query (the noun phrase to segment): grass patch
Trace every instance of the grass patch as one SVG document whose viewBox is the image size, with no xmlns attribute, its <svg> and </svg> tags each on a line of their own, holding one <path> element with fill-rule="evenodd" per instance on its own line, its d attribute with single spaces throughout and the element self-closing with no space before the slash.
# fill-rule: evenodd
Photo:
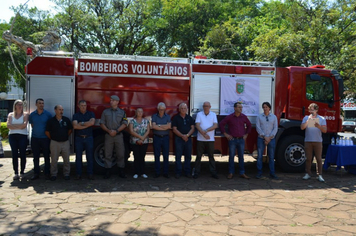
<svg viewBox="0 0 356 236">
<path fill-rule="evenodd" d="M 1 141 L 3 146 L 8 145 L 9 145 L 9 141 L 7 137 L 6 139 L 2 139 Z"/>
</svg>

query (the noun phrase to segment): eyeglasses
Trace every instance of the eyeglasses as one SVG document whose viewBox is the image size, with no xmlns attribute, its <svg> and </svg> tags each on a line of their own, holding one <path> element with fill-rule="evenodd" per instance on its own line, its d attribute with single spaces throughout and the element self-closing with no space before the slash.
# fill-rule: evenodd
<svg viewBox="0 0 356 236">
<path fill-rule="evenodd" d="M 268 123 L 269 120 L 267 116 L 266 115 L 266 120 Z"/>
</svg>

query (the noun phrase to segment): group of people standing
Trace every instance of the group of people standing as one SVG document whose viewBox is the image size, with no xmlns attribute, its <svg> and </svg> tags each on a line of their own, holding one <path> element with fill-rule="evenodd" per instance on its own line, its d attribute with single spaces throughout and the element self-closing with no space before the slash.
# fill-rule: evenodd
<svg viewBox="0 0 356 236">
<path fill-rule="evenodd" d="M 152 116 L 151 122 L 143 116 L 144 112 L 142 108 L 137 108 L 134 118 L 128 122 L 125 111 L 118 107 L 121 98 L 112 94 L 110 101 L 110 108 L 105 109 L 101 115 L 100 126 L 105 133 L 105 179 L 111 178 L 112 170 L 114 149 L 120 178 L 126 178 L 125 170 L 125 148 L 122 130 L 129 128 L 131 149 L 134 156 L 134 180 L 139 177 L 148 178 L 145 169 L 145 157 L 149 141 L 150 130 L 153 129 L 153 146 L 155 161 L 155 178 L 164 177 L 169 179 L 169 158 L 170 130 L 174 132 L 175 154 L 175 178 L 179 178 L 183 175 L 189 178 L 198 178 L 201 171 L 201 159 L 203 154 L 207 154 L 209 159 L 209 170 L 213 178 L 218 179 L 214 155 L 215 130 L 219 127 L 223 135 L 228 139 L 229 151 L 228 173 L 227 178 L 232 179 L 235 173 L 235 157 L 237 149 L 239 164 L 238 173 L 241 178 L 250 179 L 245 173 L 244 164 L 244 153 L 245 141 L 252 128 L 250 120 L 242 112 L 242 103 L 234 103 L 234 113 L 227 116 L 218 124 L 217 115 L 211 111 L 211 105 L 208 101 L 204 102 L 202 111 L 198 112 L 195 121 L 188 113 L 188 106 L 184 103 L 179 104 L 179 114 L 171 118 L 166 112 L 166 103 L 160 102 L 157 107 L 158 112 Z M 82 179 L 82 152 L 86 151 L 88 179 L 93 179 L 93 132 L 92 127 L 95 122 L 95 114 L 87 109 L 86 101 L 82 100 L 78 102 L 79 112 L 74 114 L 72 121 L 63 115 L 63 108 L 60 104 L 54 107 L 55 117 L 44 109 L 44 100 L 40 98 L 35 101 L 37 109 L 30 114 L 23 111 L 23 101 L 15 100 L 13 112 L 8 114 L 9 141 L 12 151 L 14 175 L 13 180 L 23 178 L 26 164 L 27 126 L 29 122 L 32 128 L 31 145 L 33 153 L 34 173 L 32 180 L 38 179 L 40 175 L 39 159 L 41 151 L 44 157 L 45 165 L 44 170 L 45 178 L 55 181 L 58 173 L 57 164 L 59 156 L 62 155 L 63 161 L 63 173 L 65 181 L 70 179 L 70 147 L 69 138 L 74 128 L 75 132 L 76 170 L 76 179 Z M 262 178 L 262 159 L 266 146 L 269 159 L 270 178 L 277 179 L 274 166 L 275 139 L 278 129 L 277 117 L 271 111 L 271 105 L 268 101 L 262 104 L 263 113 L 257 116 L 256 123 L 256 129 L 258 134 L 257 147 L 258 154 L 257 161 L 257 173 L 256 178 Z M 321 134 L 326 132 L 326 120 L 317 114 L 318 108 L 314 103 L 309 106 L 310 115 L 304 118 L 300 129 L 306 129 L 306 151 L 307 157 L 306 174 L 302 179 L 309 179 L 311 175 L 310 171 L 313 152 L 313 149 L 317 158 L 318 181 L 324 181 L 321 174 Z M 192 138 L 190 138 L 197 128 L 197 154 L 193 171 L 191 169 Z M 320 121 L 313 127 L 307 125 L 309 121 L 316 118 Z M 18 167 L 18 153 L 20 153 L 21 167 L 19 176 Z M 161 166 L 160 157 L 162 153 L 163 159 L 163 170 Z M 184 165 L 182 165 L 182 156 L 184 156 Z"/>
</svg>

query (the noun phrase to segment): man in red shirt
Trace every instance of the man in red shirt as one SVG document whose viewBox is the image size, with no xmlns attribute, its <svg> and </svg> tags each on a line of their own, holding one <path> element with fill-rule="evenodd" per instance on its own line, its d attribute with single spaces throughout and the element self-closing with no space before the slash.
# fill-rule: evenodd
<svg viewBox="0 0 356 236">
<path fill-rule="evenodd" d="M 220 129 L 229 142 L 229 173 L 227 177 L 228 179 L 232 179 L 235 172 L 234 163 L 234 159 L 236 152 L 237 148 L 239 163 L 239 174 L 241 178 L 250 179 L 245 173 L 244 166 L 244 151 L 245 141 L 247 137 L 251 130 L 251 123 L 246 115 L 242 114 L 242 104 L 238 102 L 234 104 L 234 113 L 227 116 L 221 121 L 220 125 Z M 225 125 L 228 125 L 229 130 L 228 134 L 225 130 Z"/>
</svg>

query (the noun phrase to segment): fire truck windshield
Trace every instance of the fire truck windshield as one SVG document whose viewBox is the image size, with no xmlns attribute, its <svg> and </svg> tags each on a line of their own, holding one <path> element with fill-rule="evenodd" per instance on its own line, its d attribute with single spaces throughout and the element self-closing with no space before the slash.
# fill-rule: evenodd
<svg viewBox="0 0 356 236">
<path fill-rule="evenodd" d="M 310 75 L 307 75 L 306 82 L 306 96 L 308 100 L 314 101 L 318 102 L 329 103 L 334 101 L 334 93 L 333 84 L 331 78 L 327 77 L 321 76 L 320 81 L 311 80 Z"/>
</svg>

